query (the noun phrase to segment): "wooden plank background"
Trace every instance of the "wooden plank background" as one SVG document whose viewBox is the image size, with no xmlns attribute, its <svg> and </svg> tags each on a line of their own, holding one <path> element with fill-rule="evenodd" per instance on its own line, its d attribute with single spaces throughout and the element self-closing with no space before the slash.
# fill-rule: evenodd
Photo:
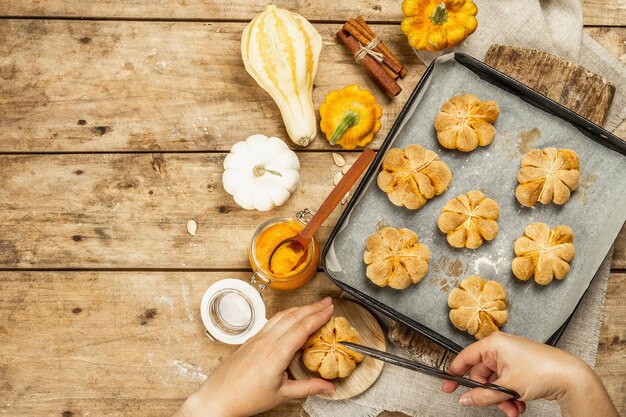
<svg viewBox="0 0 626 417">
<path fill-rule="evenodd" d="M 64 20 L 10 20 L 0 24 L 0 76 L 3 82 L 0 98 L 5 113 L 0 128 L 0 152 L 45 152 L 178 151 L 228 151 L 235 142 L 260 131 L 280 137 L 287 137 L 278 109 L 271 99 L 243 69 L 240 53 L 240 39 L 244 23 L 126 22 Z M 377 149 L 425 68 L 414 56 L 397 26 L 385 25 L 374 27 L 379 34 L 412 70 L 401 83 L 405 90 L 393 100 L 386 98 L 334 38 L 340 24 L 315 24 L 325 41 L 314 91 L 314 103 L 321 103 L 328 92 L 352 82 L 369 88 L 384 105 L 382 128 L 372 146 Z M 626 28 L 585 29 L 596 39 L 626 63 Z M 306 150 L 331 150 L 330 146 L 319 131 L 318 136 Z M 616 133 L 626 138 L 626 123 Z"/>
<path fill-rule="evenodd" d="M 305 150 L 299 149 L 303 183 L 285 206 L 269 213 L 243 212 L 221 188 L 221 161 L 232 144 L 257 131 L 286 138 L 277 107 L 244 71 L 239 52 L 240 33 L 246 22 L 263 8 L 263 3 L 246 0 L 223 2 L 200 0 L 107 0 L 96 2 L 77 0 L 0 0 L 0 399 L 0 413 L 7 416 L 169 415 L 234 348 L 207 342 L 196 309 L 205 288 L 223 277 L 245 278 L 249 273 L 246 251 L 251 234 L 268 217 L 290 216 L 303 207 L 315 208 L 332 187 L 333 165 L 329 146 L 321 135 Z M 424 70 L 399 30 L 400 2 L 323 0 L 311 2 L 276 1 L 314 21 L 325 42 L 313 97 L 317 108 L 329 91 L 354 82 L 371 89 L 384 105 L 383 126 L 373 145 L 377 148 Z M 410 69 L 402 94 L 393 100 L 386 99 L 333 38 L 339 23 L 357 12 L 377 23 L 374 28 Z M 597 363 L 598 370 L 619 410 L 626 414 L 626 306 L 621 302 L 626 290 L 626 226 L 616 242 Z M 585 31 L 626 64 L 626 0 L 584 0 Z M 338 293 L 321 273 L 309 284 L 295 293 L 267 292 L 269 313 Z M 300 416 L 300 402 L 293 401 L 263 415 L 271 416 Z M 200 227 L 195 238 L 186 233 L 185 223 L 193 217 Z M 324 242 L 341 209 L 326 222 L 319 236 Z M 343 153 L 349 161 L 357 157 L 355 152 Z M 626 138 L 626 124 L 616 134 Z"/>
<path fill-rule="evenodd" d="M 0 414 L 16 416 L 55 416 L 112 415 L 168 416 L 236 347 L 212 343 L 204 335 L 198 307 L 205 288 L 225 276 L 244 279 L 250 275 L 246 272 L 87 272 L 4 272 L 0 281 L 1 352 L 0 361 Z M 294 293 L 274 292 L 267 300 L 268 312 L 272 314 L 295 305 L 301 305 L 327 295 L 337 296 L 340 291 L 319 273 L 308 285 Z M 286 408 L 293 414 L 300 404 L 294 403 Z M 267 415 L 281 415 L 280 410 Z"/>
<path fill-rule="evenodd" d="M 3 319 L 0 335 L 11 342 L 1 344 L 0 371 L 2 399 L 0 413 L 13 416 L 121 415 L 168 416 L 235 348 L 210 342 L 203 335 L 203 328 L 197 307 L 207 286 L 227 275 L 219 272 L 4 272 L 0 281 L 0 314 Z M 622 410 L 626 381 L 615 367 L 615 363 L 623 363 L 623 341 L 626 336 L 626 318 L 618 297 L 608 297 L 604 321 L 612 324 L 603 327 L 597 366 L 600 375 Z M 293 293 L 274 292 L 267 300 L 270 315 L 291 306 L 307 303 L 322 296 L 336 296 L 340 291 L 319 273 L 308 285 Z M 623 294 L 626 290 L 626 273 L 612 273 L 609 283 L 609 294 Z M 299 415 L 299 402 L 292 402 L 264 416 Z M 248 272 L 232 272 L 227 276 L 246 279 Z M 13 327 L 8 323 L 21 323 Z"/>
<path fill-rule="evenodd" d="M 333 175 L 341 170 L 333 164 L 331 153 L 310 152 L 301 157 L 301 183 L 287 204 L 270 212 L 246 211 L 237 206 L 221 185 L 222 165 L 225 153 L 164 154 L 84 154 L 16 155 L 0 157 L 3 167 L 0 179 L 0 237 L 0 268 L 54 268 L 61 265 L 67 268 L 112 268 L 249 269 L 247 247 L 257 226 L 272 217 L 292 217 L 304 207 L 316 208 L 333 187 Z M 342 211 L 337 209 L 325 223 L 318 235 L 323 243 Z M 188 234 L 186 224 L 192 218 L 198 223 L 198 231 L 195 237 Z M 353 162 L 357 153 L 344 153 L 348 163 Z"/>
<path fill-rule="evenodd" d="M 226 3 L 200 0 L 135 0 L 128 2 L 116 0 L 106 0 L 95 2 L 80 0 L 50 0 L 42 2 L 41 0 L 0 0 L 0 16 L 20 16 L 75 17 L 126 19 L 176 19 L 224 21 L 247 21 L 264 9 L 266 3 L 253 0 L 237 0 Z M 331 0 L 301 1 L 278 0 L 272 2 L 281 7 L 296 10 L 306 18 L 313 21 L 344 21 L 354 16 L 357 10 L 367 21 L 384 22 L 398 22 L 402 20 L 401 1 L 387 2 L 383 0 L 347 0 L 340 2 Z M 626 20 L 626 0 L 583 0 L 584 24 L 591 26 L 622 26 Z"/>
</svg>

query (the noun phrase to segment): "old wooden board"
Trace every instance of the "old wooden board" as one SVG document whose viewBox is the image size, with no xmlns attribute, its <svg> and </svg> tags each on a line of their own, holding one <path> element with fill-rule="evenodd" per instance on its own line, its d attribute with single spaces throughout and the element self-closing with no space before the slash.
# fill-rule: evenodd
<svg viewBox="0 0 626 417">
<path fill-rule="evenodd" d="M 212 343 L 204 336 L 198 308 L 204 290 L 212 283 L 223 277 L 247 278 L 247 272 L 0 272 L 0 368 L 0 414 L 8 416 L 44 416 L 120 415 L 169 416 L 180 404 L 235 348 Z M 616 273 L 611 276 L 597 362 L 597 369 L 622 414 L 626 411 L 623 399 L 626 381 L 626 366 L 615 366 L 624 362 L 626 331 L 626 306 L 619 298 L 626 290 L 626 273 Z M 319 274 L 298 292 L 286 293 L 269 290 L 265 297 L 270 314 L 291 306 L 303 304 L 325 296 L 338 296 L 338 290 L 323 274 Z M 300 415 L 300 402 L 291 402 L 266 416 Z"/>
<path fill-rule="evenodd" d="M 277 106 L 246 72 L 240 57 L 240 40 L 243 23 L 190 23 L 53 20 L 10 20 L 0 20 L 0 101 L 3 111 L 0 127 L 0 152 L 185 151 L 228 151 L 235 142 L 257 132 L 288 139 Z M 403 34 L 393 25 L 376 25 L 375 30 L 409 69 L 409 75 L 400 82 L 405 90 L 393 100 L 386 98 L 353 59 L 334 38 L 339 24 L 315 24 L 325 41 L 315 85 L 313 98 L 316 109 L 323 101 L 327 93 L 353 82 L 373 91 L 383 106 L 382 128 L 371 145 L 375 148 L 379 146 L 425 68 L 410 50 Z M 591 32 L 617 55 L 626 57 L 626 28 L 611 28 L 601 32 Z M 331 149 L 322 134 L 306 150 Z M 626 138 L 626 125 L 616 133 Z"/>
<path fill-rule="evenodd" d="M 304 207 L 316 209 L 333 187 L 333 177 L 341 169 L 334 164 L 330 153 L 307 152 L 299 154 L 301 166 L 301 182 L 294 194 L 285 205 L 270 212 L 246 211 L 238 207 L 221 186 L 223 153 L 162 154 L 82 154 L 0 155 L 0 268 L 100 268 L 237 269 L 250 268 L 246 253 L 254 231 L 264 221 L 274 217 L 291 217 Z M 343 209 L 341 205 L 324 224 L 317 235 L 323 244 Z M 617 268 L 626 265 L 626 241 L 623 233 L 619 239 L 614 261 Z M 198 224 L 197 236 L 190 236 L 185 227 L 191 218 Z M 347 151 L 344 155 L 348 163 L 354 161 L 356 153 Z"/>
<path fill-rule="evenodd" d="M 228 151 L 234 143 L 260 132 L 289 140 L 277 106 L 244 69 L 240 51 L 242 23 L 191 23 L 40 20 L 0 20 L 0 102 L 4 110 L 0 127 L 0 152 L 168 151 L 192 150 L 201 151 Z M 425 68 L 414 55 L 397 27 L 388 25 L 376 27 L 377 33 L 409 68 L 409 74 L 400 82 L 406 90 L 393 100 L 387 98 L 334 37 L 340 24 L 315 24 L 324 41 L 313 97 L 317 109 L 328 93 L 353 82 L 370 89 L 384 107 L 383 126 L 373 145 L 378 147 Z M 331 149 L 319 131 L 318 137 L 306 150 Z"/>
<path fill-rule="evenodd" d="M 1 272 L 0 277 L 0 395 L 0 415 L 41 416 L 123 415 L 162 416 L 171 414 L 180 404 L 236 347 L 213 343 L 205 336 L 199 309 L 201 297 L 206 288 L 217 280 L 226 277 L 246 279 L 251 274 L 238 272 L 202 273 L 88 272 Z M 279 293 L 267 290 L 268 315 L 293 306 L 311 302 L 325 295 L 337 296 L 340 292 L 325 276 L 319 274 L 297 293 Z"/>
<path fill-rule="evenodd" d="M 263 9 L 266 3 L 252 0 L 241 0 L 231 1 L 226 5 L 222 2 L 198 0 L 163 0 L 156 2 L 152 0 L 135 0 L 131 2 L 111 1 L 87 2 L 80 0 L 47 0 L 44 5 L 40 0 L 0 0 L 0 16 L 40 16 L 145 19 L 233 20 L 249 20 Z M 370 21 L 399 22 L 402 18 L 401 1 L 387 2 L 380 0 L 348 0 L 341 2 L 326 0 L 295 3 L 287 0 L 276 0 L 274 4 L 297 11 L 309 20 L 322 21 L 344 21 L 358 13 Z M 583 0 L 584 25 L 594 25 L 611 26 L 622 25 L 626 19 L 626 2 L 622 0 Z"/>
<path fill-rule="evenodd" d="M 305 206 L 314 207 L 331 188 L 333 167 L 329 154 L 309 151 L 331 151 L 320 135 L 312 146 L 299 152 L 303 176 L 301 187 L 286 206 L 269 213 L 248 213 L 237 208 L 223 191 L 219 179 L 223 154 L 235 142 L 260 131 L 286 138 L 276 106 L 245 72 L 239 55 L 239 36 L 246 21 L 263 8 L 263 3 L 239 0 L 229 3 L 199 0 L 150 0 L 84 2 L 75 0 L 0 0 L 0 153 L 41 153 L 37 155 L 1 155 L 0 161 L 0 397 L 0 413 L 7 416 L 78 416 L 85 415 L 168 416 L 234 348 L 210 344 L 203 335 L 195 305 L 209 284 L 223 277 L 247 278 L 245 247 L 256 226 L 268 217 L 288 215 Z M 355 82 L 374 91 L 384 108 L 383 127 L 373 146 L 378 147 L 425 67 L 414 57 L 398 27 L 401 3 L 368 0 L 363 2 L 276 2 L 314 20 L 325 42 L 314 92 L 314 103 L 317 108 L 328 91 Z M 386 99 L 333 38 L 341 20 L 357 12 L 378 23 L 374 28 L 410 69 L 402 94 L 392 101 Z M 626 312 L 621 299 L 626 291 L 626 274 L 611 275 L 597 368 L 622 414 L 626 413 L 624 350 Z M 339 292 L 321 275 L 296 293 L 265 292 L 269 313 Z M 584 0 L 586 24 L 625 25 L 624 0 Z M 584 30 L 626 64 L 626 27 L 588 27 Z M 301 401 L 290 401 L 263 416 L 301 416 Z M 626 269 L 626 226 L 616 244 L 614 268 Z M 199 221 L 198 235 L 193 240 L 184 229 L 190 217 Z M 226 246 L 221 260 L 209 235 L 218 236 Z M 129 271 L 65 271 L 69 268 L 84 269 L 117 268 Z M 322 241 L 338 217 L 337 212 L 322 230 Z M 626 138 L 626 125 L 616 133 Z M 152 272 L 145 268 L 164 268 L 168 271 Z M 61 269 L 37 272 L 31 268 Z M 139 152 L 120 155 L 106 152 Z M 192 154 L 150 152 L 197 152 Z M 1 271 L 21 267 L 24 271 Z"/>
<path fill-rule="evenodd" d="M 333 187 L 333 176 L 341 170 L 334 163 L 330 153 L 300 152 L 301 180 L 297 189 L 285 205 L 270 212 L 248 211 L 241 209 L 223 189 L 221 181 L 224 153 L 181 154 L 64 154 L 0 156 L 0 268 L 126 268 L 233 269 L 250 268 L 247 255 L 248 246 L 257 226 L 272 217 L 293 217 L 302 208 L 316 209 Z M 323 244 L 341 212 L 340 207 L 327 220 L 317 235 Z M 197 236 L 191 236 L 185 228 L 191 218 L 198 224 Z M 358 153 L 344 153 L 347 163 L 352 163 Z"/>
<path fill-rule="evenodd" d="M 606 119 L 615 91 L 615 87 L 602 77 L 591 72 L 580 66 L 547 52 L 501 45 L 494 45 L 489 48 L 485 57 L 484 62 L 511 77 L 527 85 L 543 95 L 557 102 L 595 123 L 602 126 Z"/>
</svg>

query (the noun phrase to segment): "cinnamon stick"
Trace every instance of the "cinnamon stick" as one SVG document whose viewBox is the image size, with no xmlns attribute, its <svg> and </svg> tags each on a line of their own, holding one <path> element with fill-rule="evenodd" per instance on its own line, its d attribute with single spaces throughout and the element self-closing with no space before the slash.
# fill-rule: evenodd
<svg viewBox="0 0 626 417">
<path fill-rule="evenodd" d="M 397 73 L 393 70 L 386 64 L 383 62 L 382 66 L 389 76 L 395 80 L 399 77 L 399 73 Z"/>
<path fill-rule="evenodd" d="M 360 61 L 360 64 L 362 64 L 382 89 L 391 97 L 397 96 L 402 90 L 398 84 L 385 70 L 381 64 L 369 55 L 366 54 Z M 350 52 L 353 56 L 361 49 L 361 45 L 357 39 L 343 30 L 339 30 L 337 34 L 338 37 Z"/>
<path fill-rule="evenodd" d="M 364 29 L 360 27 L 360 25 L 351 19 L 343 25 L 343 30 L 347 32 L 354 37 L 364 46 L 368 45 L 372 41 L 373 37 L 369 37 L 367 33 L 365 33 Z M 402 65 L 389 57 L 381 48 L 382 42 L 372 50 L 383 54 L 383 62 L 396 73 L 399 73 L 402 69 Z"/>
<path fill-rule="evenodd" d="M 364 33 L 366 37 L 368 42 L 376 36 L 376 35 L 366 22 L 362 16 L 358 16 L 357 18 L 353 19 L 349 19 L 350 24 L 351 23 L 359 29 Z M 394 54 L 390 52 L 383 42 L 380 43 L 384 44 L 380 47 L 385 50 L 390 59 L 397 63 L 401 65 L 400 61 L 396 58 Z"/>
<path fill-rule="evenodd" d="M 402 68 L 398 71 L 401 77 L 403 78 L 408 74 L 408 69 L 402 65 L 402 64 L 392 52 L 391 52 L 382 41 L 379 45 L 382 52 L 386 56 Z M 376 35 L 367 24 L 362 16 L 357 16 L 357 19 L 350 19 L 353 25 L 356 24 L 367 37 L 369 43 Z"/>
</svg>

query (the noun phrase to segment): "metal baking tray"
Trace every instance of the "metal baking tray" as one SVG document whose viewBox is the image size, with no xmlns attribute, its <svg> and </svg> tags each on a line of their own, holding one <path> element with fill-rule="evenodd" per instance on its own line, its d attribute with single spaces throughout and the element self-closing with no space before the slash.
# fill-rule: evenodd
<svg viewBox="0 0 626 417">
<path fill-rule="evenodd" d="M 454 53 L 440 57 L 429 66 L 393 125 L 380 150 L 332 232 L 322 252 L 322 268 L 334 283 L 366 305 L 409 327 L 449 350 L 457 352 L 475 340 L 449 323 L 447 300 L 448 294 L 465 276 L 476 275 L 499 281 L 508 290 L 509 320 L 501 330 L 554 345 L 557 341 L 614 241 L 626 218 L 626 143 L 609 132 L 500 72 L 463 53 Z M 416 211 L 394 206 L 375 183 L 385 151 L 392 147 L 404 148 L 414 142 L 434 151 L 450 166 L 453 176 L 449 189 Z M 408 228 L 415 231 L 431 251 L 428 275 L 419 283 L 401 291 L 376 286 L 367 279 L 363 259 L 366 237 L 375 232 L 378 225 Z M 523 153 L 532 148 L 544 148 L 549 146 L 574 149 L 581 159 L 581 184 L 568 203 L 561 207 L 553 204 L 524 209 L 515 199 L 516 176 Z M 551 225 L 566 224 L 573 228 L 577 253 L 566 279 L 542 287 L 532 281 L 521 282 L 512 275 L 510 266 L 515 255 L 513 249 L 515 239 L 523 234 L 524 227 L 535 220 Z M 497 132 L 494 143 L 467 154 L 440 148 L 432 123 L 442 104 L 451 96 L 470 92 L 482 100 L 491 99 L 499 103 L 501 113 L 495 125 Z M 476 250 L 450 248 L 436 224 L 439 213 L 447 201 L 472 189 L 479 189 L 499 203 L 501 211 L 499 220 L 500 232 L 494 241 L 486 243 Z"/>
</svg>

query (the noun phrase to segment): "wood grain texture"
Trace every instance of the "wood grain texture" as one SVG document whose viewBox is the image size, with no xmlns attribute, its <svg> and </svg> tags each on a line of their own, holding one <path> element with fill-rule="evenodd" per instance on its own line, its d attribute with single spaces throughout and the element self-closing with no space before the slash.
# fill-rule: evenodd
<svg viewBox="0 0 626 417">
<path fill-rule="evenodd" d="M 363 345 L 382 351 L 386 351 L 386 337 L 380 325 L 374 316 L 364 307 L 353 301 L 342 299 L 334 299 L 334 317 L 343 317 L 347 319 L 350 325 L 358 331 Z M 332 381 L 335 385 L 336 390 L 329 394 L 320 394 L 319 397 L 330 400 L 341 400 L 354 397 L 366 391 L 378 378 L 383 370 L 384 362 L 366 356 L 362 362 L 357 365 L 353 373 L 345 378 L 338 378 Z M 306 368 L 302 359 L 302 351 L 298 351 L 289 366 L 289 370 L 294 379 L 306 379 L 319 377 L 318 372 L 313 372 Z"/>
<path fill-rule="evenodd" d="M 242 23 L 188 23 L 30 20 L 0 20 L 0 100 L 3 110 L 0 120 L 0 152 L 200 150 L 228 151 L 234 143 L 256 133 L 284 138 L 292 147 L 301 149 L 289 141 L 277 106 L 245 70 L 240 53 Z M 316 24 L 324 43 L 313 93 L 315 108 L 319 107 L 329 92 L 355 83 L 372 91 L 384 109 L 382 128 L 372 145 L 376 148 L 381 143 L 425 68 L 417 59 L 407 44 L 403 34 L 394 26 L 373 26 L 378 34 L 409 69 L 409 75 L 399 82 L 407 89 L 393 100 L 387 98 L 364 71 L 334 38 L 341 25 Z M 319 130 L 318 137 L 305 149 L 332 149 Z"/>
<path fill-rule="evenodd" d="M 276 106 L 243 70 L 238 42 L 243 23 L 116 22 L 0 19 L 0 152 L 49 152 L 185 150 L 224 151 L 247 135 L 259 131 L 287 138 Z M 0 414 L 8 416 L 169 416 L 208 374 L 232 352 L 232 347 L 210 344 L 203 336 L 198 312 L 193 309 L 207 286 L 223 277 L 247 278 L 248 272 L 0 272 Z M 68 264 L 112 265 L 119 256 L 140 265 L 159 265 L 162 255 L 177 268 L 187 268 L 186 256 L 202 268 L 212 267 L 200 256 L 213 253 L 206 235 L 199 241 L 186 240 L 185 224 L 191 215 L 202 216 L 199 232 L 215 233 L 222 241 L 236 242 L 236 254 L 226 250 L 223 257 L 237 260 L 245 268 L 246 233 L 251 234 L 264 215 L 238 211 L 217 181 L 222 155 L 162 155 L 95 155 L 49 156 L 0 158 L 0 267 L 35 266 L 40 255 L 48 266 L 66 268 Z M 78 0 L 0 0 L 0 15 L 71 16 L 143 19 L 248 19 L 263 9 L 263 3 L 237 0 L 228 3 L 202 0 L 105 0 L 92 3 Z M 340 25 L 325 23 L 315 24 L 325 41 L 313 99 L 317 108 L 328 91 L 355 82 L 374 91 L 384 107 L 383 128 L 373 145 L 377 148 L 424 69 L 413 56 L 396 24 L 374 27 L 410 69 L 409 79 L 402 81 L 404 93 L 389 103 L 331 36 Z M 611 275 L 597 367 L 621 414 L 626 414 L 624 348 L 626 273 Z M 280 2 L 276 4 L 296 10 L 309 19 L 341 21 L 359 12 L 369 20 L 399 22 L 399 4 L 370 0 L 356 2 Z M 267 292 L 268 314 L 339 292 L 321 274 L 296 293 Z M 308 205 L 332 187 L 332 174 L 306 153 L 300 153 L 307 189 L 291 199 Z M 626 0 L 583 0 L 586 25 L 626 25 Z M 584 29 L 620 60 L 626 63 L 626 27 Z M 626 268 L 626 225 L 616 243 L 613 268 Z M 262 416 L 301 416 L 301 401 L 291 401 Z M 266 215 L 290 215 L 302 206 L 296 203 Z M 329 149 L 320 136 L 309 149 Z M 326 236 L 337 217 L 332 216 L 321 236 Z M 616 133 L 626 138 L 626 123 Z M 383 417 L 399 417 L 400 413 L 383 413 Z M 83 175 L 92 177 L 83 183 L 76 182 Z"/>
<path fill-rule="evenodd" d="M 444 360 L 449 354 L 447 350 L 406 327 L 392 320 L 387 333 L 389 339 L 392 343 L 408 352 L 414 358 L 420 362 L 433 367 L 442 367 L 444 364 Z"/>
<path fill-rule="evenodd" d="M 225 277 L 246 278 L 249 273 L 235 272 L 204 273 L 198 272 L 155 273 L 141 272 L 0 272 L 0 365 L 0 412 L 4 416 L 60 416 L 64 415 L 153 416 L 170 415 L 191 392 L 235 349 L 231 346 L 212 343 L 204 336 L 198 306 L 204 290 L 215 281 Z M 605 315 L 596 367 L 622 415 L 626 412 L 624 397 L 626 338 L 626 305 L 620 300 L 626 289 L 626 274 L 614 274 L 610 276 Z M 318 274 L 311 282 L 296 292 L 266 291 L 268 315 L 297 304 L 307 303 L 328 295 L 337 296 L 340 291 L 322 274 Z M 294 400 L 263 416 L 300 416 L 301 402 Z"/>
<path fill-rule="evenodd" d="M 612 55 L 624 65 L 626 65 L 626 27 L 615 27 L 611 28 L 605 27 L 589 27 L 584 30 L 588 34 Z M 626 121 L 624 121 L 613 133 L 622 138 L 626 138 Z"/>
<path fill-rule="evenodd" d="M 48 0 L 43 3 L 39 0 L 0 0 L 0 16 L 30 16 L 87 17 L 139 19 L 192 19 L 215 20 L 249 20 L 264 9 L 266 3 L 252 0 L 239 0 L 231 1 L 226 5 L 218 1 L 188 0 L 135 0 L 128 2 L 109 0 L 94 2 L 87 2 L 79 0 Z M 318 21 L 345 21 L 359 13 L 369 21 L 401 22 L 402 18 L 401 1 L 387 2 L 380 0 L 348 0 L 340 2 L 328 0 L 304 1 L 275 0 L 273 4 L 299 12 L 307 19 Z M 584 25 L 618 26 L 626 23 L 626 0 L 583 0 Z"/>
<path fill-rule="evenodd" d="M 613 260 L 612 263 L 611 268 L 621 270 L 626 269 L 626 224 L 624 224 L 621 230 L 616 239 L 614 246 Z"/>
<path fill-rule="evenodd" d="M 229 269 L 250 268 L 247 255 L 248 246 L 255 231 L 264 221 L 277 217 L 292 217 L 304 207 L 316 209 L 333 188 L 333 176 L 341 169 L 334 164 L 331 153 L 299 153 L 301 178 L 297 189 L 285 205 L 270 212 L 246 211 L 235 204 L 231 196 L 224 191 L 221 180 L 224 154 L 101 154 L 0 156 L 0 268 L 178 268 Z M 340 205 L 319 230 L 317 236 L 323 245 L 344 206 Z M 198 225 L 197 235 L 192 237 L 186 230 L 186 224 L 192 218 Z M 353 163 L 358 153 L 343 153 L 347 163 Z"/>
<path fill-rule="evenodd" d="M 591 27 L 585 28 L 585 32 L 591 36 L 596 41 L 612 55 L 623 64 L 626 65 L 626 27 L 622 26 L 623 27 Z M 626 26 L 626 21 L 622 23 Z"/>
<path fill-rule="evenodd" d="M 3 110 L 0 120 L 0 152 L 170 151 L 197 150 L 228 151 L 233 144 L 251 134 L 260 133 L 287 138 L 277 106 L 246 72 L 240 57 L 240 39 L 243 23 L 207 23 L 117 22 L 38 20 L 0 20 L 0 100 Z M 409 69 L 408 77 L 400 81 L 404 91 L 392 100 L 387 98 L 334 38 L 339 25 L 315 24 L 325 40 L 315 84 L 313 99 L 317 109 L 328 92 L 354 82 L 371 90 L 383 106 L 382 127 L 371 146 L 375 149 L 380 145 L 425 68 L 415 57 L 398 28 L 390 25 L 374 25 L 374 29 Z M 624 55 L 625 27 L 589 32 L 613 53 Z M 306 150 L 332 149 L 319 131 L 318 136 Z M 626 126 L 617 133 L 626 137 Z"/>
<path fill-rule="evenodd" d="M 340 169 L 334 163 L 330 153 L 307 152 L 299 154 L 301 166 L 301 183 L 285 205 L 270 212 L 246 211 L 238 207 L 221 186 L 223 154 L 92 154 L 10 155 L 0 156 L 0 268 L 172 268 L 233 269 L 250 268 L 247 256 L 248 245 L 257 227 L 270 218 L 290 217 L 303 208 L 317 208 L 333 188 L 333 177 Z M 316 234 L 320 242 L 324 243 L 345 206 L 339 206 Z M 625 265 L 625 232 L 619 238 L 615 258 L 616 265 Z M 191 218 L 199 225 L 196 237 L 189 235 L 185 226 Z M 342 154 L 350 165 L 358 153 L 348 152 Z"/>
<path fill-rule="evenodd" d="M 626 273 L 612 273 L 608 283 L 607 295 L 595 369 L 600 376 L 613 402 L 616 406 L 620 415 L 626 415 L 626 305 L 623 301 L 626 290 Z"/>
<path fill-rule="evenodd" d="M 626 0 L 583 0 L 584 22 L 585 25 L 596 26 L 624 26 L 626 23 Z"/>
<path fill-rule="evenodd" d="M 546 52 L 503 45 L 492 45 L 487 52 L 484 62 L 511 77 L 525 84 L 543 95 L 548 97 L 593 122 L 599 125 L 603 125 L 608 113 L 616 88 L 606 80 L 578 65 Z"/>
<path fill-rule="evenodd" d="M 39 416 L 124 415 L 159 416 L 170 415 L 236 347 L 211 342 L 204 336 L 199 307 L 203 291 L 215 281 L 224 277 L 249 278 L 249 273 L 84 273 L 0 272 L 0 372 L 0 414 L 7 416 Z M 338 290 L 325 276 L 319 274 L 296 293 L 278 293 L 267 290 L 268 314 L 272 315 L 286 308 L 311 302 L 325 295 L 338 296 Z M 267 415 L 280 415 L 277 410 Z"/>
</svg>

